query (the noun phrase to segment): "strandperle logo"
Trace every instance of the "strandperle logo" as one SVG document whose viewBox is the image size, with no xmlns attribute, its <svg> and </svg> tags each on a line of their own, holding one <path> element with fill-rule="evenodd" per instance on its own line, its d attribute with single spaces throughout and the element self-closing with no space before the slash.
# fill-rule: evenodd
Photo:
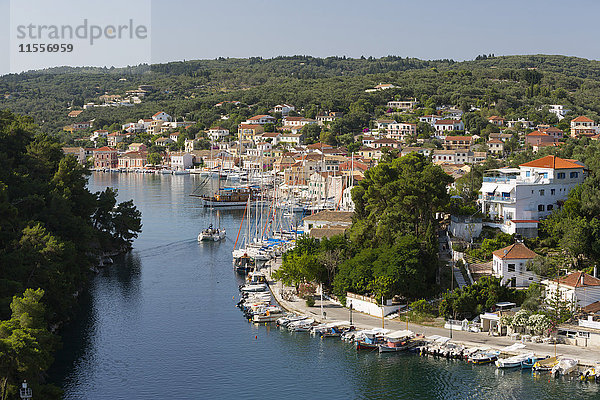
<svg viewBox="0 0 600 400">
<path fill-rule="evenodd" d="M 72 39 L 88 40 L 91 46 L 97 41 L 105 39 L 111 40 L 122 39 L 127 39 L 132 40 L 137 39 L 142 40 L 148 38 L 148 29 L 146 25 L 140 24 L 135 24 L 133 19 L 129 19 L 128 24 L 109 24 L 103 25 L 89 24 L 88 19 L 84 19 L 82 24 L 74 26 L 69 24 L 65 25 L 43 25 L 33 24 L 16 26 L 17 35 L 17 39 L 24 40 L 63 40 Z"/>
</svg>

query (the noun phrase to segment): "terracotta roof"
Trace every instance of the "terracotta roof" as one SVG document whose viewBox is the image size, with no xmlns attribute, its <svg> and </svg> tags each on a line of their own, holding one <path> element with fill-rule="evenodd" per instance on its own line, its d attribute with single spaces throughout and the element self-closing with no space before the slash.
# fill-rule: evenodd
<svg viewBox="0 0 600 400">
<path fill-rule="evenodd" d="M 538 129 L 544 132 L 556 132 L 565 133 L 562 130 L 557 128 L 553 126 L 549 126 L 551 127 L 543 128 Z"/>
<path fill-rule="evenodd" d="M 474 137 L 470 136 L 446 136 L 445 139 L 445 141 L 472 141 Z"/>
<path fill-rule="evenodd" d="M 488 143 L 493 143 L 500 144 L 504 143 L 502 141 L 498 139 L 493 138 L 488 140 Z"/>
<path fill-rule="evenodd" d="M 441 119 L 443 120 L 438 120 L 434 123 L 437 125 L 447 125 L 454 124 L 458 124 L 462 121 L 451 119 Z"/>
<path fill-rule="evenodd" d="M 489 117 L 489 120 L 504 120 L 504 118 L 497 116 L 493 116 Z"/>
<path fill-rule="evenodd" d="M 586 313 L 594 314 L 600 311 L 600 301 L 596 301 L 596 302 L 590 304 L 582 308 L 582 311 Z"/>
<path fill-rule="evenodd" d="M 111 148 L 107 146 L 103 146 L 103 147 L 93 150 L 96 151 L 118 151 L 115 149 Z"/>
<path fill-rule="evenodd" d="M 160 111 L 156 113 L 152 116 L 157 116 L 161 114 L 162 113 L 164 112 L 162 111 Z"/>
<path fill-rule="evenodd" d="M 583 116 L 580 116 L 575 118 L 570 122 L 594 122 L 593 120 L 587 117 Z"/>
<path fill-rule="evenodd" d="M 580 271 L 569 274 L 565 277 L 560 278 L 558 281 L 561 284 L 572 287 L 577 288 L 575 287 L 594 286 L 600 286 L 600 279 L 594 277 L 581 271 Z M 553 281 L 556 282 L 556 280 Z"/>
<path fill-rule="evenodd" d="M 539 131 L 535 130 L 537 131 L 530 132 L 532 133 L 527 134 L 527 136 L 550 136 L 547 133 Z"/>
<path fill-rule="evenodd" d="M 529 167 L 561 169 L 584 168 L 583 164 L 576 160 L 563 159 L 553 155 L 549 155 L 542 158 L 526 163 L 520 165 L 520 166 Z"/>
<path fill-rule="evenodd" d="M 493 255 L 501 259 L 531 259 L 535 258 L 537 254 L 529 249 L 521 243 L 516 243 L 506 247 L 493 252 Z"/>
<path fill-rule="evenodd" d="M 254 116 L 248 119 L 249 120 L 261 120 L 259 119 L 267 117 L 272 118 L 274 119 L 275 118 L 268 115 L 257 115 L 255 116 Z"/>
</svg>

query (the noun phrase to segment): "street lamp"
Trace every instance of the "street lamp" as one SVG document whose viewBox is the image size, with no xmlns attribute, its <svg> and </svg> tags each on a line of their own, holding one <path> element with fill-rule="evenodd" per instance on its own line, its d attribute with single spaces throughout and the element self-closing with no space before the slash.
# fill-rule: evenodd
<svg viewBox="0 0 600 400">
<path fill-rule="evenodd" d="M 353 307 L 352 306 L 352 302 L 350 302 L 349 308 L 350 316 L 350 320 L 349 318 L 350 324 L 351 327 L 352 325 L 352 311 Z"/>
</svg>

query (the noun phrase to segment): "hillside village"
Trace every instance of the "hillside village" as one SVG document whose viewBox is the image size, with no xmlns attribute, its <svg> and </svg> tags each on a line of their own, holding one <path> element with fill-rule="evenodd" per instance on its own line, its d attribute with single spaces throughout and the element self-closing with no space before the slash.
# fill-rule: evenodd
<svg viewBox="0 0 600 400">
<path fill-rule="evenodd" d="M 549 289 L 544 292 L 547 297 L 559 292 L 563 301 L 575 304 L 574 309 L 600 312 L 600 282 L 592 271 L 569 273 L 557 279 L 534 272 L 531 265 L 536 260 L 553 252 L 545 248 L 542 256 L 526 246 L 528 242 L 536 246 L 541 223 L 565 203 L 572 189 L 584 182 L 589 168 L 580 160 L 562 158 L 553 154 L 568 144 L 600 140 L 600 125 L 585 115 L 576 115 L 563 104 L 542 105 L 539 109 L 548 121 L 530 121 L 524 116 L 510 119 L 476 107 L 438 106 L 433 109 L 414 98 L 401 98 L 396 95 L 377 106 L 385 108 L 383 116 L 373 117 L 361 130 L 353 133 L 351 140 L 341 144 L 332 133 L 345 114 L 337 110 L 320 111 L 309 116 L 290 103 L 274 104 L 268 113 L 253 115 L 233 127 L 227 124 L 231 110 L 252 107 L 235 100 L 226 100 L 213 105 L 221 117 L 208 129 L 201 129 L 196 122 L 175 118 L 164 110 L 133 122 L 124 122 L 118 132 L 93 128 L 94 121 L 76 122 L 64 128 L 82 145 L 62 148 L 65 153 L 72 154 L 95 170 L 106 171 L 188 173 L 203 171 L 244 171 L 248 173 L 269 174 L 278 178 L 282 188 L 309 203 L 321 203 L 321 208 L 340 212 L 354 211 L 352 189 L 363 180 L 367 171 L 381 163 L 413 153 L 420 154 L 442 168 L 453 180 L 446 188 L 455 202 L 463 202 L 463 212 L 446 214 L 440 225 L 447 228 L 447 241 L 442 248 L 450 249 L 452 262 L 463 279 L 456 279 L 462 284 L 475 282 L 485 276 L 496 276 L 504 286 L 527 289 L 531 283 L 542 283 L 547 288 L 563 284 L 561 289 Z M 322 214 L 318 224 L 306 224 L 314 238 L 343 233 L 350 224 L 340 225 L 340 219 Z M 364 92 L 377 95 L 397 87 L 393 84 L 382 83 Z M 498 240 L 496 247 L 484 253 L 480 249 L 486 240 Z M 503 242 L 497 238 L 502 234 L 511 238 Z M 467 128 L 474 125 L 476 121 L 476 134 Z M 469 199 L 468 191 L 478 195 Z"/>
</svg>

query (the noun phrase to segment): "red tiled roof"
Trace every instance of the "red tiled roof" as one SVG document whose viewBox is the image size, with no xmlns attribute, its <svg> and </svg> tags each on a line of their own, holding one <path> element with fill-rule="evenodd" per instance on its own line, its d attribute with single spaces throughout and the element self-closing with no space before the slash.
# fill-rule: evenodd
<svg viewBox="0 0 600 400">
<path fill-rule="evenodd" d="M 600 279 L 592 276 L 581 271 L 580 271 L 569 274 L 565 277 L 559 278 L 558 283 L 575 288 L 577 287 L 592 286 L 600 286 Z"/>
<path fill-rule="evenodd" d="M 501 259 L 531 259 L 536 258 L 537 254 L 529 249 L 521 243 L 516 243 L 506 247 L 493 252 L 493 255 Z"/>
<path fill-rule="evenodd" d="M 530 132 L 532 133 L 527 134 L 527 136 L 550 136 L 547 133 L 539 131 L 535 130 L 537 131 Z"/>
<path fill-rule="evenodd" d="M 446 125 L 455 124 L 459 124 L 460 122 L 459 120 L 449 119 L 441 119 L 443 120 L 438 120 L 434 123 L 437 125 Z"/>
<path fill-rule="evenodd" d="M 447 141 L 472 141 L 474 137 L 470 136 L 446 136 L 445 139 Z"/>
<path fill-rule="evenodd" d="M 103 147 L 93 150 L 96 151 L 118 151 L 115 149 L 111 148 L 107 146 L 103 146 Z"/>
<path fill-rule="evenodd" d="M 570 122 L 594 122 L 593 120 L 587 117 L 583 116 L 580 116 L 575 118 Z"/>
<path fill-rule="evenodd" d="M 526 163 L 520 165 L 520 166 L 529 167 L 545 168 L 560 169 L 583 168 L 585 167 L 581 164 L 579 164 L 577 160 L 562 159 L 553 155 L 549 155 L 542 158 Z"/>
</svg>

